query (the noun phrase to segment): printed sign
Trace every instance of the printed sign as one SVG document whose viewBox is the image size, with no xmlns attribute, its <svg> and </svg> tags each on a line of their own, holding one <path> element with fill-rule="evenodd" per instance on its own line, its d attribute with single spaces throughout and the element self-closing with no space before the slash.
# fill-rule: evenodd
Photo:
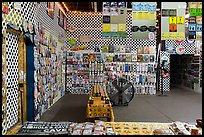
<svg viewBox="0 0 204 137">
<path fill-rule="evenodd" d="M 175 46 L 171 45 L 166 45 L 166 51 L 169 53 L 173 53 L 175 50 Z"/>
<path fill-rule="evenodd" d="M 154 32 L 149 32 L 149 40 L 153 41 L 155 39 L 155 35 Z"/>
<path fill-rule="evenodd" d="M 82 42 L 90 42 L 91 38 L 90 36 L 86 35 L 83 35 L 79 36 L 79 41 Z"/>
<path fill-rule="evenodd" d="M 180 55 L 184 53 L 185 51 L 185 47 L 181 45 L 179 45 L 176 49 L 176 53 Z"/>
</svg>

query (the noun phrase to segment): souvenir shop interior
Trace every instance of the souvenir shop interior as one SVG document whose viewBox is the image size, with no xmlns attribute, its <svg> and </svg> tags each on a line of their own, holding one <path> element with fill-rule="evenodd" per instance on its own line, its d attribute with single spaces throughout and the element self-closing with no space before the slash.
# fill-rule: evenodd
<svg viewBox="0 0 204 137">
<path fill-rule="evenodd" d="M 202 92 L 202 2 L 80 2 L 2 2 L 2 135 L 202 135 Z M 73 111 L 76 115 L 80 114 L 80 110 L 75 112 L 74 105 L 83 100 L 83 96 L 87 97 L 84 110 L 79 107 L 75 109 L 82 109 L 86 119 L 83 123 L 71 120 L 49 120 L 49 114 L 54 107 L 53 115 L 61 108 L 59 103 L 73 107 L 59 111 L 69 117 L 69 113 Z M 164 122 L 158 113 L 168 113 L 166 108 L 172 108 L 172 114 L 180 108 L 173 109 L 177 106 L 193 110 L 185 113 L 194 113 L 195 117 L 188 118 L 191 122 L 182 120 L 185 114 Z M 181 96 L 180 103 L 171 103 Z M 76 100 L 66 104 L 61 100 L 71 100 Z M 157 109 L 162 104 L 166 111 Z M 192 100 L 188 101 L 185 94 L 189 95 Z M 122 112 L 131 112 L 123 116 Z M 130 120 L 121 120 L 127 116 Z M 137 117 L 131 113 L 137 114 L 142 113 Z M 79 96 L 77 100 L 71 97 Z M 153 111 L 147 113 L 148 108 Z M 191 106 L 186 105 L 191 102 Z M 143 116 L 145 120 L 139 118 Z M 151 103 L 152 99 L 156 102 Z M 144 102 L 148 103 L 146 107 Z M 150 119 L 144 117 L 152 117 Z"/>
</svg>

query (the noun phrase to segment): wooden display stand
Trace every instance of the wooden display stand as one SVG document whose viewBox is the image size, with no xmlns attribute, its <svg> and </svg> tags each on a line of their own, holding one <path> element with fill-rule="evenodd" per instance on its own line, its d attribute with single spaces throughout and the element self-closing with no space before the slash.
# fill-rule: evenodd
<svg viewBox="0 0 204 137">
<path fill-rule="evenodd" d="M 114 120 L 114 116 L 111 103 L 110 104 L 110 100 L 107 94 L 101 87 L 99 84 L 95 84 L 92 88 L 90 92 L 90 94 L 87 106 L 87 113 L 86 111 L 87 119 L 88 121 L 93 120 L 95 120 L 99 118 L 107 118 L 107 120 L 113 122 Z"/>
</svg>

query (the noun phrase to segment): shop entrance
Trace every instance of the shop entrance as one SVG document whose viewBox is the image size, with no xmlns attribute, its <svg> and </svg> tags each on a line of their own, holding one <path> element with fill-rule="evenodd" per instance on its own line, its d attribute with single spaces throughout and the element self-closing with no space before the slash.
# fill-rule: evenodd
<svg viewBox="0 0 204 137">
<path fill-rule="evenodd" d="M 31 40 L 27 38 L 26 41 L 26 69 L 27 67 L 26 71 L 27 71 L 26 75 L 27 91 L 27 120 L 30 121 L 34 121 L 34 115 L 33 117 L 34 113 L 32 112 L 34 112 L 33 108 L 34 104 L 34 48 L 33 50 L 34 44 L 30 41 Z"/>
<path fill-rule="evenodd" d="M 192 54 L 179 55 L 177 54 L 171 54 L 170 57 L 170 76 L 170 87 L 171 89 L 178 88 L 187 88 L 193 90 L 194 88 L 194 68 L 193 59 L 194 55 Z"/>
</svg>

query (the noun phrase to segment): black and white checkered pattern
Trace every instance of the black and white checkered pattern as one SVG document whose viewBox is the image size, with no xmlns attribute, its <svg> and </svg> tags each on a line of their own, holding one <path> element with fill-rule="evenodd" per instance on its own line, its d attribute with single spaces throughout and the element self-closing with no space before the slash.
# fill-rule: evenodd
<svg viewBox="0 0 204 137">
<path fill-rule="evenodd" d="M 184 54 L 195 54 L 195 51 L 196 47 L 195 42 L 191 44 L 187 43 L 187 41 L 185 40 L 181 43 L 180 44 L 175 41 L 176 40 L 165 40 L 165 47 L 167 45 L 171 45 L 175 46 L 175 48 L 176 50 L 176 46 L 177 47 L 180 45 L 184 46 L 185 47 L 185 51 Z M 173 54 L 177 54 L 176 51 L 172 52 L 174 53 L 170 53 Z"/>
<path fill-rule="evenodd" d="M 170 91 L 170 74 L 169 77 L 165 78 L 163 78 L 163 91 Z M 167 56 L 169 59 L 169 63 L 170 61 L 170 54 L 169 53 L 164 51 L 160 51 L 160 59 L 164 56 Z M 170 62 L 166 67 L 167 71 L 170 71 Z M 160 75 L 160 81 L 159 85 L 160 89 L 159 89 L 161 92 L 161 81 L 162 79 Z M 162 61 L 160 60 L 160 64 Z"/>
<path fill-rule="evenodd" d="M 132 68 L 133 72 L 136 72 L 137 70 L 138 64 L 136 63 L 134 64 L 132 64 Z"/>
</svg>

